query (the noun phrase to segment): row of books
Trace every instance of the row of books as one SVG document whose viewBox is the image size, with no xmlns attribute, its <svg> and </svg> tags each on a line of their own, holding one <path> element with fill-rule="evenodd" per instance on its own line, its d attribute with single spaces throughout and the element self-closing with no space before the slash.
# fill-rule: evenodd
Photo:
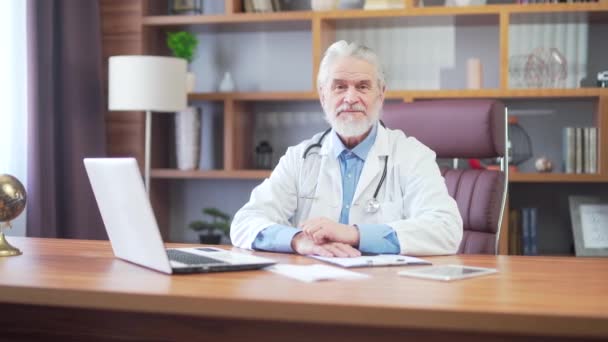
<svg viewBox="0 0 608 342">
<path fill-rule="evenodd" d="M 243 8 L 245 12 L 250 13 L 260 13 L 277 12 L 281 11 L 281 5 L 279 0 L 243 0 Z"/>
<path fill-rule="evenodd" d="M 514 255 L 538 255 L 538 208 L 528 207 L 530 208 L 512 209 L 509 214 L 509 254 Z"/>
<path fill-rule="evenodd" d="M 562 149 L 563 155 L 563 171 L 566 173 L 597 173 L 597 127 L 564 127 L 563 132 L 563 145 Z"/>
</svg>

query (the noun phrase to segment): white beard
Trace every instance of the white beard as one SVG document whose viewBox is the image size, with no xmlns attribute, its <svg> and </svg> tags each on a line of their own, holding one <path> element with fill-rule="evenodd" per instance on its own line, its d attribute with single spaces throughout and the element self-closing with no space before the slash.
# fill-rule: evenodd
<svg viewBox="0 0 608 342">
<path fill-rule="evenodd" d="M 344 104 L 336 109 L 335 113 L 329 114 L 327 110 L 325 110 L 325 119 L 338 134 L 342 137 L 348 138 L 351 137 L 357 137 L 362 135 L 369 131 L 370 128 L 379 120 L 380 108 L 373 108 L 367 112 L 363 106 L 359 104 L 352 106 L 353 107 Z M 351 115 L 347 115 L 339 116 L 340 112 L 351 109 L 363 112 L 367 115 L 357 118 Z"/>
</svg>

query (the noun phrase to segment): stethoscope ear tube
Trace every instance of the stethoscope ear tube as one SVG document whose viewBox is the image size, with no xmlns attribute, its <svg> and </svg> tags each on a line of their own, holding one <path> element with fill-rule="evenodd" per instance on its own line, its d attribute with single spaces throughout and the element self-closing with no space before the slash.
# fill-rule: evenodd
<svg viewBox="0 0 608 342">
<path fill-rule="evenodd" d="M 331 127 L 327 129 L 326 129 L 317 142 L 308 146 L 305 150 L 302 156 L 303 159 L 306 159 L 311 149 L 316 148 L 321 148 L 322 146 L 322 142 L 327 134 L 331 131 Z"/>
</svg>

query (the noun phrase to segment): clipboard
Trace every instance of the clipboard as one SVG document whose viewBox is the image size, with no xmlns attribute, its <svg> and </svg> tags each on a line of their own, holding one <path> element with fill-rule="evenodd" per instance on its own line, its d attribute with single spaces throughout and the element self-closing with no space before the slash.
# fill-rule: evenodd
<svg viewBox="0 0 608 342">
<path fill-rule="evenodd" d="M 378 254 L 376 255 L 365 255 L 357 257 L 347 258 L 333 257 L 311 256 L 312 258 L 343 267 L 347 268 L 364 267 L 398 266 L 413 265 L 433 265 L 429 261 L 414 257 L 401 255 L 387 254 Z"/>
</svg>

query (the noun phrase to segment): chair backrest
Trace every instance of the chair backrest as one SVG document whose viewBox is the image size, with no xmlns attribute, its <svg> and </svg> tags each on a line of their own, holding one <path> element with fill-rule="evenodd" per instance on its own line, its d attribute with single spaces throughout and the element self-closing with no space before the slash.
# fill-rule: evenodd
<svg viewBox="0 0 608 342">
<path fill-rule="evenodd" d="M 491 158 L 504 157 L 506 153 L 506 117 L 505 106 L 498 101 L 484 100 L 444 100 L 440 101 L 425 101 L 410 103 L 385 103 L 382 119 L 387 128 L 403 130 L 406 135 L 414 137 L 436 152 L 438 158 Z M 503 216 L 507 189 L 506 184 L 507 173 L 492 170 L 456 169 L 441 168 L 450 195 L 456 200 L 463 221 L 464 235 L 458 253 L 477 254 L 495 254 L 497 250 L 500 225 Z"/>
</svg>

